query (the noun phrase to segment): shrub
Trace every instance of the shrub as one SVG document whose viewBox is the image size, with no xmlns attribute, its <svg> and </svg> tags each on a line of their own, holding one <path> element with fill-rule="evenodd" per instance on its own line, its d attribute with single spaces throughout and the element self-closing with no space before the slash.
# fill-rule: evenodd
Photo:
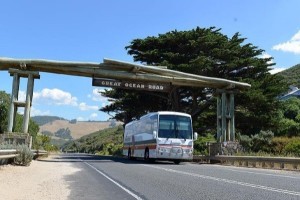
<svg viewBox="0 0 300 200">
<path fill-rule="evenodd" d="M 243 148 L 243 151 L 248 152 L 252 151 L 251 150 L 252 144 L 252 140 L 249 136 L 245 135 L 241 135 L 240 138 L 240 144 Z"/>
<path fill-rule="evenodd" d="M 207 143 L 210 142 L 214 142 L 216 141 L 213 135 L 212 134 L 208 134 L 208 135 L 204 137 L 205 136 L 202 136 L 198 137 L 198 138 L 194 143 L 194 155 L 208 155 L 208 148 Z"/>
<path fill-rule="evenodd" d="M 299 139 L 295 139 L 293 140 L 285 146 L 283 150 L 284 152 L 284 153 L 288 154 L 292 154 L 296 156 L 300 156 L 300 139 L 298 138 Z"/>
<path fill-rule="evenodd" d="M 20 145 L 18 146 L 17 147 L 17 151 L 18 155 L 16 158 L 15 156 L 14 163 L 17 165 L 29 166 L 31 161 L 32 161 L 33 157 L 33 153 L 32 152 L 29 148 L 28 146 L 24 145 Z"/>
<path fill-rule="evenodd" d="M 252 144 L 251 149 L 253 152 L 257 152 L 261 151 L 266 152 L 270 152 L 271 147 L 272 143 L 272 140 L 274 136 L 274 133 L 271 131 L 260 131 L 259 134 L 257 134 L 251 137 L 252 141 Z"/>
<path fill-rule="evenodd" d="M 273 154 L 278 155 L 282 155 L 284 153 L 284 149 L 287 144 L 291 142 L 291 138 L 285 137 L 275 137 L 272 139 L 271 152 L 272 150 Z"/>
</svg>

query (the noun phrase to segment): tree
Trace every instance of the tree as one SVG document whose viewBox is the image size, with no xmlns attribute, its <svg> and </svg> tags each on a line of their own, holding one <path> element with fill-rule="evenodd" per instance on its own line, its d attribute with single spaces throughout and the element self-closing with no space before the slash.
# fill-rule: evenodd
<svg viewBox="0 0 300 200">
<path fill-rule="evenodd" d="M 264 51 L 249 43 L 245 43 L 246 38 L 241 38 L 239 33 L 235 34 L 230 38 L 220 32 L 221 30 L 214 27 L 206 28 L 198 28 L 187 31 L 173 31 L 142 39 L 134 39 L 126 48 L 129 54 L 133 56 L 134 60 L 143 64 L 155 66 L 166 66 L 170 69 L 194 74 L 246 82 L 252 84 L 252 88 L 246 92 L 236 95 L 236 103 L 238 111 L 237 128 L 243 133 L 251 134 L 250 132 L 272 127 L 274 125 L 266 119 L 274 118 L 272 115 L 276 109 L 276 100 L 274 97 L 281 93 L 285 89 L 285 85 L 280 82 L 280 77 L 269 74 L 270 67 L 274 64 L 269 63 L 272 58 L 258 58 Z M 125 123 L 150 111 L 165 110 L 171 110 L 185 112 L 192 114 L 193 119 L 198 128 L 204 125 L 206 129 L 210 129 L 214 130 L 216 119 L 215 113 L 216 107 L 215 99 L 211 97 L 216 89 L 208 88 L 174 87 L 169 94 L 154 92 L 150 94 L 146 92 L 127 91 L 119 89 L 107 90 L 101 93 L 105 96 L 111 98 L 112 104 L 100 109 L 102 111 L 116 113 L 116 119 L 124 121 Z M 205 113 L 202 111 L 206 109 Z"/>
<path fill-rule="evenodd" d="M 5 91 L 0 91 L 0 133 L 5 133 L 3 132 L 7 131 L 8 120 L 8 116 L 10 99 L 10 95 L 4 92 Z M 34 140 L 39 130 L 39 126 L 31 119 L 30 118 L 29 124 L 28 131 L 33 138 Z M 22 132 L 23 115 L 17 114 L 16 117 L 16 119 L 13 132 Z"/>
<path fill-rule="evenodd" d="M 5 133 L 3 132 L 7 130 L 8 118 L 8 114 L 10 98 L 8 94 L 3 91 L 0 91 L 0 133 Z"/>
</svg>

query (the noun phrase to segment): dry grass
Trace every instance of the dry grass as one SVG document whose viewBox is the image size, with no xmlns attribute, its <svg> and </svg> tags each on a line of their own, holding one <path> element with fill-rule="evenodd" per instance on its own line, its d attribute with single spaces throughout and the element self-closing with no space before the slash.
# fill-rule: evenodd
<svg viewBox="0 0 300 200">
<path fill-rule="evenodd" d="M 75 139 L 77 139 L 88 134 L 101 130 L 108 128 L 111 122 L 92 122 L 94 121 L 88 122 L 78 122 L 75 124 L 68 123 L 70 122 L 66 120 L 55 120 L 54 122 L 48 123 L 44 125 L 40 126 L 40 132 L 47 131 L 54 133 L 60 129 L 63 128 L 69 128 L 71 132 L 72 137 Z M 117 125 L 120 125 L 121 123 L 122 122 L 117 122 Z"/>
</svg>

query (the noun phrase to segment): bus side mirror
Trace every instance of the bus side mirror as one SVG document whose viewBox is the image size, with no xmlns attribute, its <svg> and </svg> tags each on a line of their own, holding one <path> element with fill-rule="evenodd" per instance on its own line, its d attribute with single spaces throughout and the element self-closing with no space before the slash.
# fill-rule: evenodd
<svg viewBox="0 0 300 200">
<path fill-rule="evenodd" d="M 157 132 L 155 131 L 153 131 L 153 138 L 156 138 L 157 136 Z"/>
<path fill-rule="evenodd" d="M 194 140 L 197 140 L 198 138 L 198 133 L 196 132 L 194 132 Z"/>
</svg>

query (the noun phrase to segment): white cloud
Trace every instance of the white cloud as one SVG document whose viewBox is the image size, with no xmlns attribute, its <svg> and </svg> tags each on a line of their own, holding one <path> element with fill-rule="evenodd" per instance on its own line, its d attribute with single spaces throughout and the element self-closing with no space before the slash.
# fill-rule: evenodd
<svg viewBox="0 0 300 200">
<path fill-rule="evenodd" d="M 50 115 L 50 111 L 48 109 L 47 111 L 43 111 L 36 109 L 33 107 L 31 109 L 31 116 L 41 116 Z"/>
<path fill-rule="evenodd" d="M 269 71 L 271 74 L 275 74 L 280 72 L 288 68 L 275 68 Z"/>
<path fill-rule="evenodd" d="M 97 118 L 98 116 L 98 114 L 96 113 L 92 113 L 90 116 L 90 118 Z"/>
<path fill-rule="evenodd" d="M 77 121 L 87 121 L 85 118 L 81 117 L 77 117 Z"/>
<path fill-rule="evenodd" d="M 87 96 L 93 100 L 93 101 L 102 102 L 107 101 L 107 98 L 102 96 L 100 92 L 102 92 L 105 90 L 103 89 L 94 88 L 91 95 L 90 93 L 89 95 Z"/>
<path fill-rule="evenodd" d="M 271 55 L 267 53 L 263 53 L 260 57 L 260 58 L 264 58 L 262 59 L 273 57 Z M 266 63 L 270 64 L 274 63 L 274 62 L 272 58 L 271 60 Z"/>
<path fill-rule="evenodd" d="M 38 92 L 34 92 L 33 97 L 33 101 L 36 102 L 41 102 L 46 103 L 50 105 L 67 105 L 76 106 L 78 105 L 76 96 L 75 98 L 72 94 L 56 88 L 52 89 L 44 88 L 42 91 Z"/>
<path fill-rule="evenodd" d="M 291 39 L 286 42 L 281 43 L 276 45 L 272 47 L 273 50 L 277 50 L 287 52 L 291 52 L 296 54 L 300 54 L 300 29 Z"/>
<path fill-rule="evenodd" d="M 98 106 L 90 106 L 83 102 L 78 105 L 80 106 L 78 106 L 81 111 L 96 110 L 100 109 L 99 108 Z"/>
<path fill-rule="evenodd" d="M 25 101 L 26 99 L 26 92 L 25 91 L 21 91 L 20 89 L 18 96 L 18 101 Z"/>
</svg>

